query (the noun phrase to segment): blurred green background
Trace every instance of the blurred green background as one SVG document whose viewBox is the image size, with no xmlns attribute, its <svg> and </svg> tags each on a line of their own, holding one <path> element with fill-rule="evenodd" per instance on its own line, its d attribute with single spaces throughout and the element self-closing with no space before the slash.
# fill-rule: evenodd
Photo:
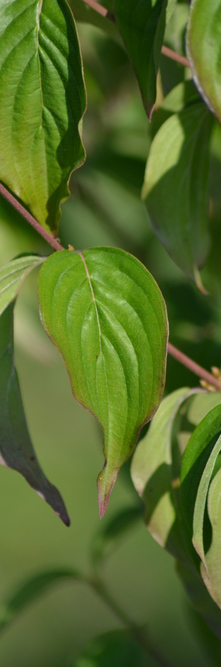
<svg viewBox="0 0 221 667">
<path fill-rule="evenodd" d="M 157 280 L 167 303 L 170 326 L 170 341 L 207 368 L 221 363 L 220 303 L 220 220 L 221 206 L 220 189 L 221 129 L 215 128 L 211 149 L 211 200 L 210 211 L 211 251 L 203 276 L 204 283 L 211 293 L 209 297 L 203 297 L 174 264 L 152 233 L 146 210 L 140 199 L 140 194 L 152 131 L 144 112 L 135 80 L 119 40 L 114 39 L 95 27 L 79 24 L 89 108 L 85 116 L 83 136 L 87 154 L 86 164 L 71 177 L 71 198 L 63 205 L 59 236 L 63 245 L 72 244 L 76 249 L 97 245 L 114 245 L 126 249 L 142 260 Z M 90 570 L 89 553 L 92 538 L 117 512 L 136 503 L 136 496 L 129 474 L 129 465 L 122 470 L 112 494 L 107 514 L 100 524 L 98 512 L 96 478 L 103 465 L 101 432 L 93 417 L 74 402 L 66 372 L 59 354 L 47 338 L 39 322 L 37 298 L 37 273 L 33 273 L 26 282 L 16 305 L 15 336 L 16 361 L 28 423 L 35 448 L 45 473 L 61 492 L 71 518 L 71 527 L 67 529 L 18 474 L 0 467 L 1 492 L 0 600 L 4 599 L 23 579 L 40 570 L 65 565 Z M 208 665 L 208 659 L 195 631 L 185 595 L 174 571 L 174 561 L 152 540 L 141 521 L 131 531 L 104 567 L 102 575 L 113 596 L 134 620 L 147 625 L 151 638 L 173 666 L 185 667 L 189 664 L 202 667 Z M 75 660 L 90 639 L 104 632 L 120 627 L 114 615 L 92 591 L 82 584 L 66 581 L 53 588 L 26 610 L 0 637 L 0 667 L 74 667 Z M 37 252 L 48 254 L 51 250 L 5 201 L 0 200 L 0 264 L 5 263 L 21 252 Z M 187 76 L 185 69 L 162 56 L 158 90 L 159 103 L 167 92 Z M 165 44 L 182 52 L 188 3 L 180 3 L 168 28 Z M 171 391 L 184 384 L 197 385 L 199 381 L 185 369 L 169 358 L 166 391 Z"/>
</svg>

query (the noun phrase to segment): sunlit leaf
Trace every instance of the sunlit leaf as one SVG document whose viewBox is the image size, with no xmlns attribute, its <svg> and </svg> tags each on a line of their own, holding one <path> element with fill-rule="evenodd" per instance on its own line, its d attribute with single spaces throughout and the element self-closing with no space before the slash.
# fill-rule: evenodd
<svg viewBox="0 0 221 667">
<path fill-rule="evenodd" d="M 114 516 L 109 522 L 104 525 L 94 537 L 91 546 L 91 560 L 95 566 L 99 565 L 105 559 L 110 556 L 115 549 L 125 538 L 125 534 L 131 530 L 142 517 L 142 509 L 139 505 L 135 507 L 130 507 Z"/>
<path fill-rule="evenodd" d="M 144 519 L 149 531 L 157 542 L 175 556 L 180 556 L 182 552 L 182 547 L 180 550 L 180 541 L 175 524 L 176 514 L 172 494 L 172 485 L 177 483 L 177 480 L 173 480 L 172 461 L 172 430 L 175 417 L 182 404 L 191 394 L 191 390 L 187 388 L 183 388 L 174 392 L 163 400 L 153 420 L 147 433 L 138 445 L 132 461 L 131 472 L 133 483 L 138 492 L 142 497 L 145 503 L 145 512 Z"/>
<path fill-rule="evenodd" d="M 207 0 L 192 0 L 190 8 L 190 14 L 187 29 L 186 39 L 187 49 L 187 54 L 190 61 L 194 79 L 199 91 L 212 112 L 217 116 L 220 123 L 221 121 L 221 74 L 220 51 L 221 13 L 220 0 L 210 0 L 209 4 Z"/>
<path fill-rule="evenodd" d="M 213 118 L 203 103 L 200 102 L 189 106 L 179 113 L 172 116 L 163 124 L 153 140 L 147 165 L 143 190 L 143 194 L 154 231 L 170 255 L 181 269 L 202 288 L 199 277 L 198 270 L 205 261 L 209 247 L 209 239 L 207 226 L 208 210 L 208 150 Z"/>
<path fill-rule="evenodd" d="M 20 585 L 18 589 L 9 596 L 4 602 L 0 604 L 0 632 L 7 626 L 30 604 L 36 600 L 36 598 L 43 594 L 53 585 L 68 578 L 68 579 L 81 580 L 81 574 L 74 570 L 67 568 L 62 568 L 55 570 L 48 570 L 32 577 Z"/>
<path fill-rule="evenodd" d="M 14 304 L 12 303 L 5 309 L 0 318 L 0 463 L 4 466 L 17 471 L 25 478 L 30 485 L 40 496 L 44 498 L 66 525 L 70 523 L 63 501 L 58 491 L 45 477 L 39 465 L 32 445 L 25 418 L 17 375 L 13 359 L 13 312 Z"/>
<path fill-rule="evenodd" d="M 17 195 L 44 227 L 56 232 L 60 215 L 60 202 L 69 196 L 67 183 L 72 170 L 81 164 L 84 158 L 84 153 L 79 132 L 79 124 L 85 109 L 85 94 L 80 53 L 75 26 L 71 12 L 65 0 L 0 0 L 0 91 L 1 95 L 0 116 L 0 141 L 1 147 L 0 180 Z"/>
<path fill-rule="evenodd" d="M 116 21 L 124 42 L 138 81 L 145 109 L 149 118 L 151 118 L 156 97 L 156 80 L 158 69 L 165 28 L 175 6 L 177 0 L 114 0 L 114 12 Z"/>
<path fill-rule="evenodd" d="M 92 248 L 82 252 L 61 251 L 48 258 L 42 268 L 39 278 L 39 296 L 42 321 L 48 334 L 63 356 L 70 378 L 73 392 L 78 401 L 95 415 L 103 427 L 105 465 L 98 477 L 99 510 L 101 517 L 105 513 L 111 492 L 120 468 L 129 457 L 134 449 L 141 426 L 153 416 L 160 402 L 164 386 L 167 337 L 167 318 L 165 305 L 160 290 L 151 275 L 139 261 L 124 251 L 111 248 Z"/>
<path fill-rule="evenodd" d="M 0 268 L 0 315 L 5 309 L 9 303 L 15 300 L 17 296 L 22 284 L 24 280 L 27 276 L 33 269 L 41 264 L 46 259 L 35 255 L 27 255 L 18 258 L 5 265 Z"/>
</svg>

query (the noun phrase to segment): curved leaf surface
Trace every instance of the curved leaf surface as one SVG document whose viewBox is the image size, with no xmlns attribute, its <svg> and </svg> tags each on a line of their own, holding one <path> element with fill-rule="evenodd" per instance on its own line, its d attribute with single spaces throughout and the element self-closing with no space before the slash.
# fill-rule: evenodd
<svg viewBox="0 0 221 667">
<path fill-rule="evenodd" d="M 137 78 L 146 112 L 149 118 L 151 118 L 156 97 L 156 80 L 164 34 L 166 24 L 169 19 L 176 4 L 176 0 L 114 0 L 114 12 L 117 25 L 121 34 Z"/>
<path fill-rule="evenodd" d="M 181 474 L 181 497 L 182 511 L 191 535 L 193 532 L 193 520 L 198 489 L 205 469 L 221 432 L 221 401 L 220 404 L 212 409 L 197 426 L 190 438 L 184 453 L 182 461 Z M 208 487 L 206 479 L 204 477 L 201 489 L 205 495 L 200 494 L 200 503 L 205 507 L 207 492 Z M 211 470 L 207 470 L 210 476 L 214 466 L 211 466 Z"/>
<path fill-rule="evenodd" d="M 0 316 L 10 302 L 15 300 L 23 282 L 27 276 L 33 269 L 41 264 L 46 259 L 35 255 L 25 255 L 27 256 L 20 257 L 1 267 L 0 268 Z"/>
<path fill-rule="evenodd" d="M 200 93 L 212 112 L 217 116 L 220 123 L 221 121 L 221 74 L 220 51 L 221 11 L 220 0 L 210 0 L 209 4 L 206 0 L 192 0 L 190 8 L 190 14 L 187 29 L 186 38 L 187 54 L 190 62 L 194 80 Z"/>
<path fill-rule="evenodd" d="M 13 311 L 14 305 L 12 302 L 4 311 L 0 318 L 0 464 L 17 471 L 25 478 L 30 485 L 40 496 L 44 498 L 66 525 L 70 523 L 63 501 L 57 489 L 47 480 L 42 471 L 37 460 L 31 441 L 26 422 L 22 403 L 18 380 L 13 358 Z"/>
<path fill-rule="evenodd" d="M 212 530 L 212 536 L 211 545 L 205 556 L 204 562 L 201 565 L 201 573 L 205 584 L 211 596 L 218 606 L 221 608 L 221 588 L 220 565 L 220 545 L 221 523 L 221 470 L 219 470 L 212 481 L 209 489 L 208 498 L 208 512 Z M 219 447 L 221 451 L 221 437 L 219 437 Z"/>
<path fill-rule="evenodd" d="M 180 268 L 201 287 L 198 270 L 205 261 L 209 247 L 209 239 L 207 227 L 208 207 L 208 146 L 213 122 L 213 118 L 203 103 L 200 102 L 189 106 L 179 113 L 172 116 L 163 124 L 153 140 L 147 165 L 143 190 L 143 195 L 154 231 L 168 252 Z"/>
<path fill-rule="evenodd" d="M 60 202 L 69 196 L 67 183 L 72 170 L 81 164 L 84 158 L 84 153 L 79 132 L 79 124 L 85 109 L 85 95 L 79 46 L 75 26 L 71 12 L 65 0 L 0 0 L 0 91 L 1 95 L 0 116 L 0 143 L 1 147 L 0 170 L 0 179 L 29 209 L 45 229 L 57 230 L 60 214 Z"/>
<path fill-rule="evenodd" d="M 203 472 L 199 485 L 196 497 L 193 520 L 193 544 L 205 567 L 207 570 L 204 544 L 204 522 L 206 506 L 207 496 L 211 480 L 216 462 L 221 450 L 221 436 L 219 436 L 214 445 Z"/>
<path fill-rule="evenodd" d="M 72 578 L 76 580 L 81 580 L 81 574 L 74 570 L 67 568 L 61 568 L 56 570 L 50 570 L 46 572 L 42 572 L 39 574 L 32 577 L 19 586 L 19 588 L 6 599 L 0 606 L 0 632 L 7 626 L 30 604 L 40 595 L 45 593 L 51 586 L 67 578 Z"/>
<path fill-rule="evenodd" d="M 81 252 L 61 251 L 50 257 L 42 268 L 39 277 L 39 297 L 42 322 L 48 334 L 63 356 L 70 378 L 73 392 L 78 401 L 95 415 L 103 427 L 105 465 L 98 477 L 99 510 L 101 517 L 105 513 L 111 491 L 120 468 L 133 452 L 141 426 L 151 418 L 159 405 L 164 387 L 166 352 L 168 328 L 165 304 L 160 291 L 153 278 L 140 262 L 124 251 L 111 248 L 92 248 Z"/>
<path fill-rule="evenodd" d="M 175 527 L 176 513 L 172 495 L 172 486 L 176 480 L 173 480 L 172 459 L 172 431 L 174 420 L 182 404 L 191 394 L 191 390 L 187 388 L 183 388 L 174 392 L 163 400 L 153 420 L 147 433 L 139 443 L 133 458 L 131 469 L 131 474 L 134 485 L 139 494 L 142 495 L 145 505 L 145 514 L 144 519 L 149 531 L 157 542 L 171 553 L 177 557 L 183 553 L 180 548 L 178 535 Z"/>
</svg>

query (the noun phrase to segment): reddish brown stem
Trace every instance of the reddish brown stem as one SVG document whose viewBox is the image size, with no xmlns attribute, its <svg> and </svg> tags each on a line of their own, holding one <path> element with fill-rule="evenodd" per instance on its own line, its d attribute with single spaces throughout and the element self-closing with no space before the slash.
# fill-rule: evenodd
<svg viewBox="0 0 221 667">
<path fill-rule="evenodd" d="M 82 1 L 103 17 L 107 18 L 113 22 L 115 22 L 115 18 L 114 15 L 94 0 L 84 0 Z M 184 65 L 182 66 L 190 67 L 190 64 L 187 58 L 165 46 L 163 46 L 161 50 L 162 54 L 169 58 L 174 60 L 180 64 Z"/>
<path fill-rule="evenodd" d="M 82 1 L 103 17 L 108 19 L 114 22 L 114 15 L 98 3 L 94 0 L 84 0 Z"/>
<path fill-rule="evenodd" d="M 37 221 L 9 191 L 0 183 L 0 193 L 22 216 L 51 246 L 55 251 L 64 250 L 63 246 L 46 231 L 41 226 Z M 221 391 L 221 382 L 202 367 L 188 357 L 170 343 L 168 343 L 168 353 L 183 365 L 188 368 L 195 374 L 206 381 L 217 389 Z"/>
<path fill-rule="evenodd" d="M 203 379 L 211 385 L 212 385 L 221 392 L 221 382 L 210 373 L 191 359 L 170 343 L 168 343 L 168 353 L 176 359 L 176 360 L 189 369 L 196 375 Z"/>
<path fill-rule="evenodd" d="M 169 58 L 174 60 L 180 64 L 186 67 L 190 67 L 190 63 L 188 59 L 180 54 L 163 45 L 161 51 L 162 54 Z"/>
<path fill-rule="evenodd" d="M 0 182 L 0 193 L 22 216 L 47 242 L 51 245 L 54 250 L 62 250 L 64 249 L 62 245 L 48 232 L 40 225 L 37 221 L 24 207 Z"/>
</svg>

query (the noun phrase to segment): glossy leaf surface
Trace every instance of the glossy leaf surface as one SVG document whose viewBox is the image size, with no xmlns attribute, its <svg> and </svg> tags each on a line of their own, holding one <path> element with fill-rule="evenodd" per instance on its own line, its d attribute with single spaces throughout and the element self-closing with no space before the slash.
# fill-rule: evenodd
<svg viewBox="0 0 221 667">
<path fill-rule="evenodd" d="M 24 203 L 43 226 L 53 231 L 57 230 L 60 214 L 60 202 L 69 196 L 67 183 L 72 170 L 81 164 L 84 158 L 84 152 L 79 133 L 79 124 L 85 109 L 85 94 L 80 53 L 74 21 L 70 10 L 65 0 L 0 0 L 0 142 L 1 146 L 0 179 Z"/>
<path fill-rule="evenodd" d="M 44 593 L 53 585 L 68 578 L 72 578 L 76 580 L 81 579 L 81 575 L 76 571 L 66 568 L 62 568 L 57 570 L 53 570 L 41 573 L 32 577 L 27 581 L 26 581 L 0 605 L 0 632 L 7 626 L 30 604 L 35 601 L 38 596 Z"/>
<path fill-rule="evenodd" d="M 116 21 L 124 42 L 138 81 L 145 109 L 149 118 L 151 118 L 156 97 L 156 80 L 164 34 L 166 24 L 170 17 L 175 5 L 176 0 L 114 0 L 114 12 Z"/>
<path fill-rule="evenodd" d="M 42 268 L 39 277 L 39 294 L 41 317 L 46 331 L 63 356 L 70 378 L 73 392 L 78 401 L 94 414 L 103 427 L 105 465 L 98 477 L 99 509 L 101 517 L 105 513 L 111 491 L 120 468 L 132 453 L 136 443 L 140 427 L 152 417 L 160 402 L 164 386 L 167 337 L 167 318 L 165 305 L 160 290 L 152 277 L 142 264 L 132 256 L 118 249 L 106 248 L 92 248 L 80 253 L 61 251 L 50 257 Z"/>
<path fill-rule="evenodd" d="M 14 301 L 16 298 L 23 282 L 26 277 L 33 269 L 41 264 L 45 259 L 41 257 L 28 255 L 26 256 L 20 257 L 1 267 L 0 268 L 0 316 L 10 302 Z"/>
<path fill-rule="evenodd" d="M 17 471 L 25 478 L 30 485 L 40 496 L 44 498 L 66 525 L 70 523 L 63 501 L 57 489 L 47 480 L 42 471 L 37 460 L 32 444 L 28 430 L 24 413 L 17 375 L 13 359 L 13 309 L 14 305 L 13 303 L 5 309 L 0 318 L 0 461 L 1 465 Z"/>
<path fill-rule="evenodd" d="M 187 399 L 191 392 L 188 388 L 183 388 L 174 392 L 163 400 L 154 418 L 146 435 L 140 442 L 133 457 L 131 469 L 132 480 L 137 491 L 143 498 L 146 507 L 144 519 L 149 531 L 157 542 L 163 547 L 168 549 L 172 554 L 178 557 L 180 553 L 180 547 L 174 527 L 176 516 L 176 511 L 173 500 L 172 493 L 173 476 L 172 463 L 172 429 L 175 417 L 183 402 Z"/>
<path fill-rule="evenodd" d="M 221 121 L 221 73 L 220 50 L 221 14 L 220 0 L 210 0 L 209 4 L 207 0 L 192 0 L 190 8 L 190 15 L 187 30 L 186 40 L 187 46 L 187 54 L 190 61 L 194 79 L 199 91 L 212 112 L 217 116 L 220 123 Z"/>
<path fill-rule="evenodd" d="M 208 209 L 208 149 L 213 119 L 204 104 L 200 102 L 189 106 L 181 112 L 170 117 L 162 126 L 156 135 L 152 144 L 146 170 L 143 194 L 154 231 L 170 255 L 181 269 L 200 286 L 198 271 L 206 259 L 209 247 L 209 239 L 207 227 Z"/>
</svg>

